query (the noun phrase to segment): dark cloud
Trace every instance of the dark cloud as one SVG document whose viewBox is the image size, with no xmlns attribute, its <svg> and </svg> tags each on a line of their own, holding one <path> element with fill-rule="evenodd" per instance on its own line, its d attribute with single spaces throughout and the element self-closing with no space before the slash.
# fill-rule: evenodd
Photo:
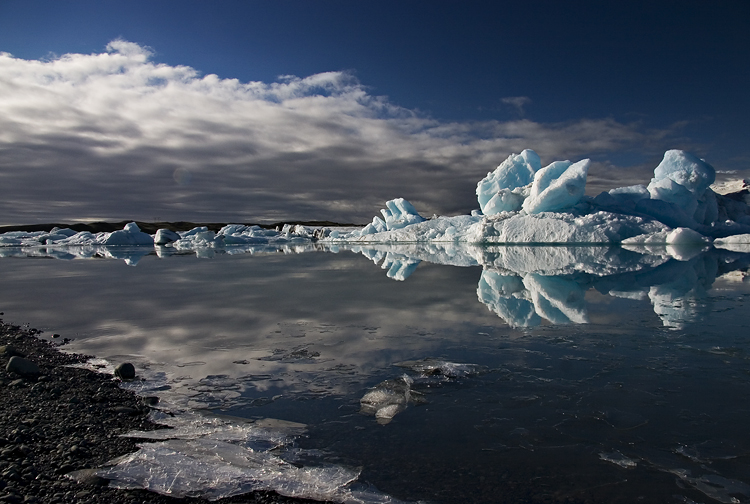
<svg viewBox="0 0 750 504">
<path fill-rule="evenodd" d="M 511 153 L 533 147 L 546 163 L 559 159 L 594 157 L 593 186 L 617 187 L 641 169 L 617 169 L 607 157 L 645 146 L 654 148 L 665 143 L 672 131 L 643 131 L 638 123 L 624 124 L 611 119 L 583 119 L 566 123 L 544 124 L 525 119 L 505 122 L 442 122 L 421 116 L 371 94 L 347 72 L 329 72 L 302 78 L 288 76 L 272 84 L 201 76 L 191 68 L 150 63 L 150 50 L 126 41 L 114 41 L 103 54 L 68 55 L 49 61 L 28 61 L 0 53 L 0 180 L 5 196 L 0 203 L 3 224 L 92 219 L 174 220 L 256 222 L 302 219 L 368 222 L 388 198 L 405 197 L 425 215 L 465 213 L 476 207 L 475 183 Z M 529 98 L 513 97 L 502 100 L 522 111 Z"/>
</svg>

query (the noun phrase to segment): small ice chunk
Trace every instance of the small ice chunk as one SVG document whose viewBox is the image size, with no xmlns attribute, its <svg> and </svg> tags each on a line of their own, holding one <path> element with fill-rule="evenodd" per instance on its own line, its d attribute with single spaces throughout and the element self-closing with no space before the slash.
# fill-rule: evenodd
<svg viewBox="0 0 750 504">
<path fill-rule="evenodd" d="M 573 164 L 569 161 L 556 161 L 536 173 L 529 196 L 523 202 L 523 210 L 530 214 L 545 212 L 554 212 L 570 208 L 577 204 L 584 195 L 588 169 L 591 163 L 588 158 Z"/>
<path fill-rule="evenodd" d="M 387 380 L 379 384 L 364 395 L 360 401 L 361 409 L 361 413 L 375 416 L 378 423 L 384 425 L 390 422 L 394 416 L 404 410 L 412 399 L 412 393 L 411 386 L 413 382 L 411 378 L 404 374 L 400 379 Z"/>
<path fill-rule="evenodd" d="M 640 235 L 622 240 L 622 245 L 696 245 L 705 246 L 710 240 L 699 233 L 688 228 L 678 228 L 673 230 L 667 230 Z"/>
<path fill-rule="evenodd" d="M 669 255 L 678 260 L 683 261 L 687 261 L 699 254 L 708 246 L 710 240 L 693 230 L 686 228 L 678 228 L 670 231 L 664 231 L 636 236 L 622 241 L 623 248 L 642 253 L 655 253 L 661 255 Z"/>
<path fill-rule="evenodd" d="M 713 243 L 714 247 L 744 253 L 750 253 L 750 234 L 740 234 L 722 238 L 715 239 Z"/>
<path fill-rule="evenodd" d="M 668 234 L 666 238 L 666 243 L 672 245 L 705 245 L 709 240 L 697 232 L 687 228 L 677 228 Z"/>
<path fill-rule="evenodd" d="M 158 245 L 162 245 L 179 240 L 180 236 L 175 232 L 168 229 L 158 229 L 154 237 L 154 244 Z"/>
<path fill-rule="evenodd" d="M 469 376 L 477 373 L 480 369 L 479 365 L 457 363 L 431 358 L 414 361 L 405 361 L 393 364 L 396 366 L 409 369 L 424 376 L 443 376 L 449 378 L 455 378 Z"/>
<path fill-rule="evenodd" d="M 680 469 L 673 469 L 668 471 L 676 475 L 683 481 L 718 502 L 731 504 L 744 502 L 735 496 L 740 495 L 750 498 L 750 485 L 741 481 L 728 479 L 716 474 L 706 474 L 696 477 L 691 477 L 690 470 Z"/>
<path fill-rule="evenodd" d="M 153 245 L 154 241 L 152 236 L 146 233 L 140 231 L 140 229 L 134 221 L 125 226 L 123 230 L 115 231 L 114 232 L 102 235 L 102 240 L 100 244 L 111 246 L 130 246 Z"/>
<path fill-rule="evenodd" d="M 605 452 L 599 453 L 600 459 L 617 465 L 624 468 L 628 469 L 633 468 L 637 466 L 637 461 L 628 457 L 627 457 L 618 451 L 613 452 Z"/>
</svg>

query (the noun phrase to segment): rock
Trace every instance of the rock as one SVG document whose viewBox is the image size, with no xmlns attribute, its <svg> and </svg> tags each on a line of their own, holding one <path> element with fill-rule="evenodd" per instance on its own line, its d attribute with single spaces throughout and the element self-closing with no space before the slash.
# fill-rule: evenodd
<svg viewBox="0 0 750 504">
<path fill-rule="evenodd" d="M 26 356 L 21 352 L 11 345 L 0 346 L 0 355 L 7 357 L 11 357 L 15 356 L 22 357 Z"/>
<path fill-rule="evenodd" d="M 135 378 L 135 369 L 132 363 L 121 363 L 116 367 L 114 372 L 115 376 L 123 380 L 131 380 Z"/>
<path fill-rule="evenodd" d="M 29 360 L 22 357 L 14 356 L 10 358 L 10 359 L 6 367 L 6 371 L 26 376 L 37 375 L 41 374 L 41 370 L 36 364 Z"/>
<path fill-rule="evenodd" d="M 154 406 L 158 404 L 159 402 L 159 397 L 157 396 L 146 396 L 141 398 L 141 403 L 147 406 Z"/>
</svg>

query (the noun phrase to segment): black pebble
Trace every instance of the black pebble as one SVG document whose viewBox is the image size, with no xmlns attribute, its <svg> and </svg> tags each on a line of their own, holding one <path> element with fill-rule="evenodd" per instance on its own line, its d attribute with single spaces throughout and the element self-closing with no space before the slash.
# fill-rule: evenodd
<svg viewBox="0 0 750 504">
<path fill-rule="evenodd" d="M 115 369 L 115 376 L 123 380 L 131 380 L 135 378 L 135 367 L 130 363 L 120 363 Z"/>
</svg>

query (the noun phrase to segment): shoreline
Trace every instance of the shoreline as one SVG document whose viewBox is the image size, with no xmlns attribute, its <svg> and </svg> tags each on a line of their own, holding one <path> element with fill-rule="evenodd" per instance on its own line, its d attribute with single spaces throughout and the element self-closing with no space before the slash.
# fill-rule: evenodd
<svg viewBox="0 0 750 504">
<path fill-rule="evenodd" d="M 193 504 L 210 502 L 201 498 L 175 498 L 144 490 L 124 490 L 107 487 L 108 481 L 92 473 L 114 458 L 136 451 L 139 439 L 120 437 L 125 433 L 135 430 L 156 430 L 164 427 L 150 421 L 148 417 L 153 399 L 140 397 L 119 387 L 111 375 L 70 367 L 71 364 L 85 362 L 90 356 L 63 352 L 53 344 L 37 337 L 40 331 L 4 322 L 0 312 L 0 402 L 4 405 L 0 411 L 0 502 L 38 504 L 88 503 L 117 504 L 145 503 L 154 504 Z M 312 503 L 317 501 L 284 497 L 274 492 L 259 491 L 211 502 L 222 503 L 272 503 L 291 504 Z M 36 364 L 39 372 L 21 373 L 5 369 L 12 357 L 21 357 Z M 84 471 L 78 482 L 66 475 L 74 471 Z"/>
</svg>

